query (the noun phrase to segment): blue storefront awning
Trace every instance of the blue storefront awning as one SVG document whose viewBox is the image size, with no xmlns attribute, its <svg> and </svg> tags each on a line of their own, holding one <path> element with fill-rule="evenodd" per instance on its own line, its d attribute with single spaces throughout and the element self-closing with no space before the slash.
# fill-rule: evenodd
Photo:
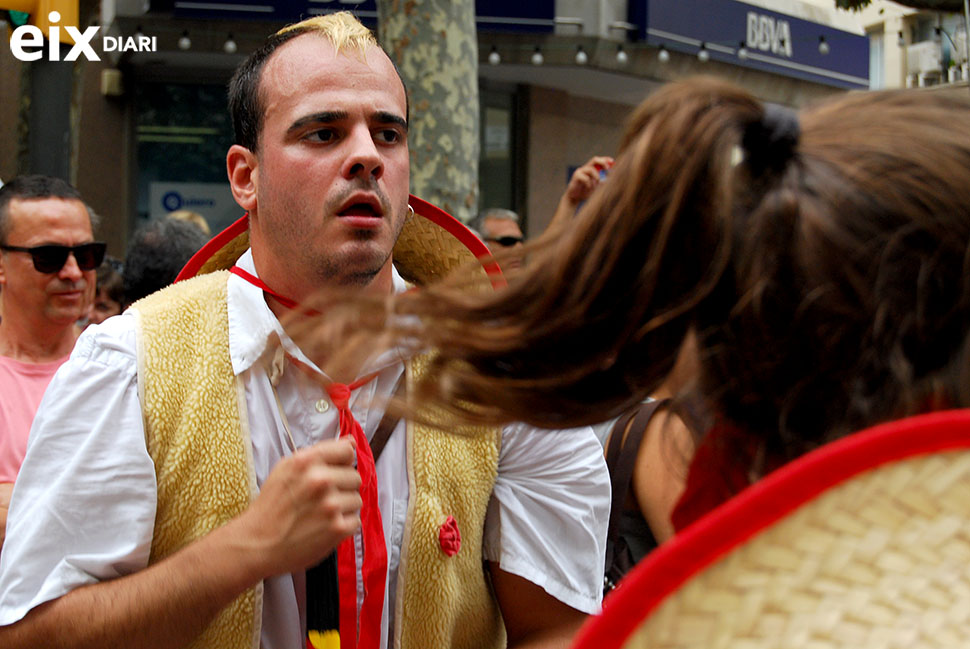
<svg viewBox="0 0 970 649">
<path fill-rule="evenodd" d="M 839 87 L 852 88 L 869 88 L 869 42 L 866 36 L 736 0 L 631 0 L 629 7 L 629 21 L 637 26 L 640 40 L 672 50 L 695 53 L 704 45 L 711 59 L 791 77 Z"/>
</svg>

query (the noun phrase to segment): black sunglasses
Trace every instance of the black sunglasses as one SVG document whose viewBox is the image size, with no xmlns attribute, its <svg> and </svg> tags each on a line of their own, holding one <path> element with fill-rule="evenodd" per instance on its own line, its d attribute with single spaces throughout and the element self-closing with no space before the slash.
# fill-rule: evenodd
<svg viewBox="0 0 970 649">
<path fill-rule="evenodd" d="M 103 261 L 106 251 L 107 244 L 103 242 L 92 242 L 75 246 L 53 245 L 44 245 L 32 247 L 27 247 L 0 245 L 0 249 L 7 251 L 28 253 L 32 256 L 33 265 L 38 272 L 47 274 L 59 272 L 65 264 L 69 255 L 73 254 L 79 268 L 85 271 L 96 269 Z"/>
<path fill-rule="evenodd" d="M 525 240 L 521 237 L 509 236 L 502 236 L 504 237 L 490 238 L 486 239 L 489 241 L 495 242 L 504 247 L 511 247 L 521 243 Z"/>
</svg>

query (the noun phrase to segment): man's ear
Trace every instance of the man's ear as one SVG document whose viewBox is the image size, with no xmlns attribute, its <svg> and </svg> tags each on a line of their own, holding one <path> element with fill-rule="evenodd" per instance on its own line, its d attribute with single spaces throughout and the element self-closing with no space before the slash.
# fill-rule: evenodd
<svg viewBox="0 0 970 649">
<path fill-rule="evenodd" d="M 237 203 L 248 212 L 254 212 L 257 206 L 258 162 L 255 154 L 243 146 L 233 144 L 227 154 L 227 171 L 232 193 Z"/>
</svg>

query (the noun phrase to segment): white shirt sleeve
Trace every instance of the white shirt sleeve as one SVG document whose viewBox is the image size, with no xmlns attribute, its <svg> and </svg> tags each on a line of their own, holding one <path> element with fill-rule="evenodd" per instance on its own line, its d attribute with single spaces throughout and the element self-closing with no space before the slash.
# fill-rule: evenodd
<svg viewBox="0 0 970 649">
<path fill-rule="evenodd" d="M 567 605 L 587 613 L 597 612 L 601 603 L 606 538 L 611 496 L 610 481 L 601 446 L 590 427 L 561 431 L 540 430 L 521 424 L 512 424 L 504 430 L 496 481 L 487 514 L 484 537 L 485 559 L 499 562 L 502 570 L 527 579 Z"/>
<path fill-rule="evenodd" d="M 132 315 L 121 315 L 84 331 L 68 361 L 59 369 L 45 393 L 31 429 L 25 460 L 15 483 L 7 525 L 7 535 L 0 557 L 0 625 L 13 624 L 36 606 L 59 597 L 80 586 L 128 574 L 147 566 L 155 517 L 156 489 L 154 466 L 147 452 L 136 381 L 135 336 Z"/>
</svg>

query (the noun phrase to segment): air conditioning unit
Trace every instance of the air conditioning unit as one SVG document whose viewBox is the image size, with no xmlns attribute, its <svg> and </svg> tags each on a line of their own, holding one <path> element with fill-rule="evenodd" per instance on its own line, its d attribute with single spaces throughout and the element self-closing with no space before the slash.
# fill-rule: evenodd
<svg viewBox="0 0 970 649">
<path fill-rule="evenodd" d="M 907 68 L 910 73 L 940 73 L 942 62 L 941 48 L 939 44 L 931 40 L 913 44 L 907 47 Z"/>
</svg>

